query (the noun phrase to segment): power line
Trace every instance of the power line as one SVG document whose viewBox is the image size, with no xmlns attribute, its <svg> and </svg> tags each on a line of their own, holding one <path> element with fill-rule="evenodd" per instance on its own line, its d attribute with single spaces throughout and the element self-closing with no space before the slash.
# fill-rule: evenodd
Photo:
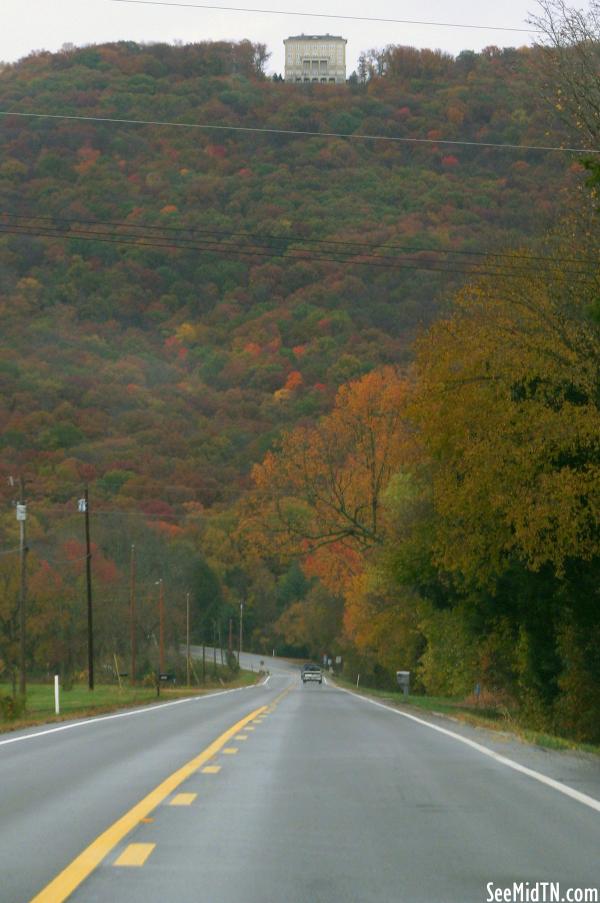
<svg viewBox="0 0 600 903">
<path fill-rule="evenodd" d="M 579 257 L 564 257 L 506 252 L 436 247 L 417 247 L 384 241 L 379 243 L 332 239 L 310 238 L 294 233 L 283 235 L 232 230 L 206 229 L 194 226 L 159 225 L 140 223 L 133 223 L 121 220 L 104 220 L 31 214 L 17 214 L 1 210 L 0 215 L 14 219 L 57 222 L 69 224 L 98 225 L 167 233 L 186 233 L 225 237 L 237 237 L 279 242 L 293 242 L 336 247 L 375 250 L 379 248 L 383 250 L 399 250 L 411 256 L 422 253 L 475 256 L 477 257 L 544 262 L 551 265 L 558 263 L 570 263 L 595 264 L 594 259 Z M 392 255 L 377 254 L 378 258 L 390 257 Z M 362 253 L 357 249 L 356 254 Z"/>
<path fill-rule="evenodd" d="M 78 121 L 130 125 L 182 128 L 195 130 L 224 131 L 244 133 L 284 135 L 295 137 L 314 137 L 398 143 L 473 147 L 482 148 L 587 154 L 600 154 L 600 149 L 580 148 L 516 144 L 510 143 L 482 142 L 451 139 L 438 139 L 392 136 L 282 129 L 275 128 L 175 122 L 171 121 L 130 119 L 107 117 L 0 110 L 0 116 Z"/>
<path fill-rule="evenodd" d="M 247 250 L 228 244 L 217 244 L 213 241 L 206 241 L 199 245 L 190 241 L 169 241 L 162 236 L 157 237 L 141 235 L 133 236 L 120 236 L 96 230 L 72 230 L 68 232 L 52 228 L 42 229 L 24 225 L 9 229 L 0 224 L 0 231 L 37 237 L 61 238 L 129 244 L 142 248 L 175 248 L 181 250 L 190 250 L 221 253 L 235 253 L 245 256 L 250 256 L 343 263 L 392 268 L 479 275 L 505 275 L 516 276 L 530 272 L 528 268 L 520 268 L 513 266 L 509 270 L 503 269 L 503 265 L 488 261 L 488 266 L 493 268 L 492 272 L 472 269 L 441 267 L 408 262 L 399 261 L 389 255 L 369 255 L 359 251 L 353 252 L 359 259 L 355 259 L 349 255 L 344 257 L 327 257 L 322 254 L 307 255 L 298 249 L 272 249 L 265 245 L 256 244 Z M 584 270 L 570 270 L 571 275 L 586 275 Z M 391 263 L 384 262 L 391 259 Z"/>
<path fill-rule="evenodd" d="M 530 271 L 526 269 L 501 269 L 501 264 L 495 269 L 488 270 L 442 267 L 413 263 L 409 264 L 397 261 L 387 262 L 390 258 L 374 255 L 358 254 L 359 259 L 349 257 L 330 257 L 273 250 L 264 251 L 253 248 L 246 250 L 235 246 L 206 242 L 202 244 L 163 239 L 160 240 L 152 236 L 123 236 L 90 230 L 84 231 L 72 230 L 68 232 L 50 228 L 46 229 L 23 226 L 7 226 L 0 223 L 0 234 L 11 234 L 45 238 L 65 238 L 71 240 L 133 245 L 139 249 L 172 249 L 263 258 L 287 260 L 302 262 L 328 262 L 355 265 L 369 266 L 376 269 L 391 269 L 462 274 L 462 275 L 519 278 Z M 572 270 L 569 275 L 584 277 L 588 274 L 581 270 Z M 488 263 L 492 268 L 496 265 Z"/>
<path fill-rule="evenodd" d="M 207 10 L 243 12 L 276 15 L 343 20 L 375 22 L 393 24 L 406 24 L 426 26 L 449 27 L 463 29 L 487 30 L 533 34 L 540 34 L 539 30 L 516 27 L 492 26 L 468 23 L 460 23 L 377 17 L 322 13 L 252 8 L 177 2 L 165 2 L 165 0 L 111 0 L 111 2 L 127 3 L 131 4 L 202 9 Z"/>
<path fill-rule="evenodd" d="M 108 235 L 106 233 L 62 232 L 58 230 L 36 230 L 26 227 L 7 227 L 0 224 L 0 234 L 18 234 L 32 237 L 51 238 L 64 238 L 75 240 L 133 245 L 140 249 L 172 249 L 196 251 L 231 255 L 233 253 L 247 257 L 294 260 L 299 262 L 308 261 L 343 263 L 373 266 L 377 268 L 391 268 L 413 270 L 437 271 L 447 273 L 463 273 L 475 274 L 473 270 L 443 268 L 419 265 L 408 265 L 397 263 L 376 263 L 369 261 L 352 260 L 348 257 L 340 258 L 300 254 L 283 253 L 272 250 L 265 252 L 254 249 L 245 250 L 237 247 L 207 243 L 202 245 L 157 239 L 150 237 L 138 236 L 136 241 L 131 237 Z M 498 271 L 491 273 L 480 273 L 480 275 L 501 275 Z"/>
</svg>

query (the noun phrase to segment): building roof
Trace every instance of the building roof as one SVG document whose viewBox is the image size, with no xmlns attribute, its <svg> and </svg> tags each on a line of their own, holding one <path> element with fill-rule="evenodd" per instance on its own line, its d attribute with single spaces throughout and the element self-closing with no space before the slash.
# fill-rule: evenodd
<svg viewBox="0 0 600 903">
<path fill-rule="evenodd" d="M 312 35 L 302 34 L 289 37 L 284 39 L 284 43 L 291 40 L 338 40 L 347 43 L 347 39 L 343 38 L 342 36 L 338 36 L 329 34 L 323 35 Z"/>
</svg>

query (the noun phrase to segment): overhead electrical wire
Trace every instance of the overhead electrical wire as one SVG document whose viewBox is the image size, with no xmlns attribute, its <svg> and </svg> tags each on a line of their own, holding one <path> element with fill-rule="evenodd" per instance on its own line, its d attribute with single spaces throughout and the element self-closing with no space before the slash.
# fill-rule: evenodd
<svg viewBox="0 0 600 903">
<path fill-rule="evenodd" d="M 405 19 L 341 14 L 309 12 L 294 10 L 282 10 L 255 8 L 176 2 L 167 2 L 167 0 L 110 0 L 114 2 L 141 5 L 164 6 L 168 7 L 201 9 L 206 10 L 243 12 L 276 15 L 356 21 L 361 21 L 392 24 L 405 24 L 425 26 L 446 27 L 465 29 L 487 30 L 533 34 L 540 33 L 538 29 L 530 29 L 518 27 L 483 25 L 479 24 L 438 21 Z"/>
<path fill-rule="evenodd" d="M 74 224 L 90 226 L 107 226 L 134 230 L 167 233 L 184 233 L 231 238 L 257 239 L 261 244 L 252 241 L 253 246 L 271 248 L 263 242 L 294 243 L 325 246 L 328 251 L 334 252 L 339 248 L 341 252 L 348 248 L 353 248 L 356 255 L 362 256 L 367 248 L 368 252 L 400 250 L 404 255 L 412 256 L 423 254 L 473 256 L 486 259 L 494 266 L 501 266 L 488 258 L 509 260 L 514 270 L 514 260 L 533 261 L 554 266 L 559 263 L 594 265 L 596 261 L 582 257 L 565 257 L 479 250 L 436 247 L 417 247 L 384 241 L 378 243 L 365 241 L 353 241 L 337 239 L 308 238 L 297 234 L 277 235 L 244 231 L 212 229 L 190 226 L 159 225 L 129 222 L 121 220 L 105 220 L 30 214 L 18 214 L 0 210 L 0 223 L 3 216 L 18 221 L 24 220 L 66 224 L 71 228 Z M 378 259 L 393 258 L 391 254 L 379 253 L 375 255 Z M 193 241 L 184 237 L 183 241 Z M 148 237 L 143 235 L 135 237 Z"/>
<path fill-rule="evenodd" d="M 266 250 L 264 245 L 256 245 L 247 249 L 221 243 L 206 241 L 199 243 L 152 236 L 126 236 L 94 230 L 81 231 L 73 229 L 69 231 L 49 228 L 0 225 L 0 234 L 22 235 L 32 237 L 132 245 L 142 250 L 167 249 L 233 255 L 244 257 L 276 259 L 300 262 L 327 262 L 351 265 L 369 266 L 374 269 L 416 270 L 430 272 L 451 273 L 474 276 L 486 276 L 518 278 L 531 271 L 526 269 L 507 268 L 487 262 L 487 269 L 440 266 L 412 261 L 408 263 L 379 256 L 359 253 L 355 256 L 340 257 L 308 254 L 301 251 L 297 253 L 270 248 Z M 573 270 L 568 274 L 585 279 L 592 276 L 583 270 Z"/>
<path fill-rule="evenodd" d="M 66 114 L 0 110 L 0 116 L 104 123 L 113 124 L 182 128 L 194 130 L 225 131 L 240 133 L 284 135 L 295 137 L 314 137 L 395 143 L 474 147 L 475 148 L 491 148 L 511 150 L 571 153 L 600 155 L 600 149 L 564 147 L 549 145 L 532 145 L 447 139 L 419 138 L 414 137 L 377 135 L 271 128 L 255 126 L 237 126 L 213 124 L 175 122 L 166 120 L 148 120 Z"/>
<path fill-rule="evenodd" d="M 64 238 L 72 240 L 132 245 L 142 250 L 161 249 L 187 250 L 200 252 L 233 255 L 244 257 L 292 260 L 298 262 L 327 262 L 369 266 L 380 269 L 385 268 L 413 270 L 435 271 L 447 273 L 468 273 L 476 276 L 477 271 L 463 269 L 398 263 L 376 262 L 372 260 L 359 260 L 348 257 L 342 258 L 319 256 L 303 254 L 278 253 L 275 249 L 266 252 L 256 248 L 246 249 L 208 242 L 200 245 L 191 243 L 183 244 L 179 241 L 159 240 L 154 238 L 138 236 L 135 240 L 131 237 L 86 232 L 32 229 L 25 227 L 12 227 L 0 226 L 0 234 L 11 234 L 45 238 Z M 479 272 L 479 275 L 501 275 L 500 271 L 496 270 L 491 272 Z"/>
<path fill-rule="evenodd" d="M 370 254 L 363 250 L 355 250 L 342 257 L 324 256 L 335 252 L 328 249 L 322 254 L 318 248 L 316 253 L 306 254 L 303 249 L 273 248 L 263 243 L 253 242 L 246 248 L 209 239 L 200 240 L 182 239 L 173 240 L 161 235 L 120 235 L 102 230 L 73 228 L 69 231 L 55 227 L 36 227 L 25 224 L 18 224 L 10 228 L 2 224 L 1 231 L 16 234 L 25 234 L 39 237 L 80 239 L 91 241 L 97 240 L 106 242 L 130 244 L 142 248 L 150 248 L 161 247 L 221 253 L 235 253 L 244 256 L 270 257 L 297 260 L 307 260 L 414 269 L 449 272 L 474 273 L 481 272 L 473 268 L 469 269 L 433 266 L 431 261 L 399 260 L 391 255 Z M 509 272 L 514 275 L 530 272 L 530 268 L 511 265 L 508 271 L 507 265 L 487 260 L 488 275 L 501 275 Z M 571 269 L 567 271 L 573 275 L 589 275 L 582 269 Z M 410 251 L 407 256 L 413 257 L 420 252 Z M 559 262 L 549 258 L 548 263 Z"/>
</svg>

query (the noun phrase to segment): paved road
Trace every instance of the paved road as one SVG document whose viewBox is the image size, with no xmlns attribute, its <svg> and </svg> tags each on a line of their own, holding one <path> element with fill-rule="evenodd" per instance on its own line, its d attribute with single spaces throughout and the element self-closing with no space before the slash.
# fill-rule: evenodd
<svg viewBox="0 0 600 903">
<path fill-rule="evenodd" d="M 545 753 L 434 717 L 418 722 L 328 685 L 301 685 L 295 668 L 282 660 L 270 661 L 270 680 L 263 686 L 103 720 L 53 733 L 28 732 L 28 738 L 0 746 L 0 901 L 10 903 L 28 901 L 83 849 L 176 770 L 201 753 L 241 719 L 246 721 L 201 759 L 199 767 L 169 790 L 142 822 L 134 812 L 135 828 L 107 849 L 98 867 L 77 888 L 70 899 L 83 903 L 332 903 L 478 903 L 488 899 L 486 884 L 504 888 L 514 881 L 560 881 L 565 888 L 600 887 L 600 810 L 592 807 L 593 798 L 600 799 L 600 765 L 585 757 Z M 582 794 L 583 803 L 463 741 L 480 745 Z M 259 709 L 267 711 L 247 722 L 247 715 Z"/>
</svg>

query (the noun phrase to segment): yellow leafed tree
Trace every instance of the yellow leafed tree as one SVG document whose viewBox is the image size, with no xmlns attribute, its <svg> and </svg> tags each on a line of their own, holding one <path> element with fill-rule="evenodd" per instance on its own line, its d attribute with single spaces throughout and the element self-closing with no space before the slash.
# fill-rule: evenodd
<svg viewBox="0 0 600 903">
<path fill-rule="evenodd" d="M 418 358 L 418 387 L 414 410 L 432 466 L 438 564 L 449 571 L 458 571 L 477 584 L 502 570 L 503 562 L 514 553 L 534 571 L 547 564 L 560 575 L 568 558 L 589 560 L 599 553 L 600 477 L 600 332 L 588 315 L 599 288 L 590 270 L 561 269 L 558 263 L 550 272 L 531 269 L 517 278 L 487 278 L 461 292 L 452 316 L 435 324 L 420 344 Z M 515 253 L 512 272 L 523 271 L 522 259 Z"/>
</svg>

